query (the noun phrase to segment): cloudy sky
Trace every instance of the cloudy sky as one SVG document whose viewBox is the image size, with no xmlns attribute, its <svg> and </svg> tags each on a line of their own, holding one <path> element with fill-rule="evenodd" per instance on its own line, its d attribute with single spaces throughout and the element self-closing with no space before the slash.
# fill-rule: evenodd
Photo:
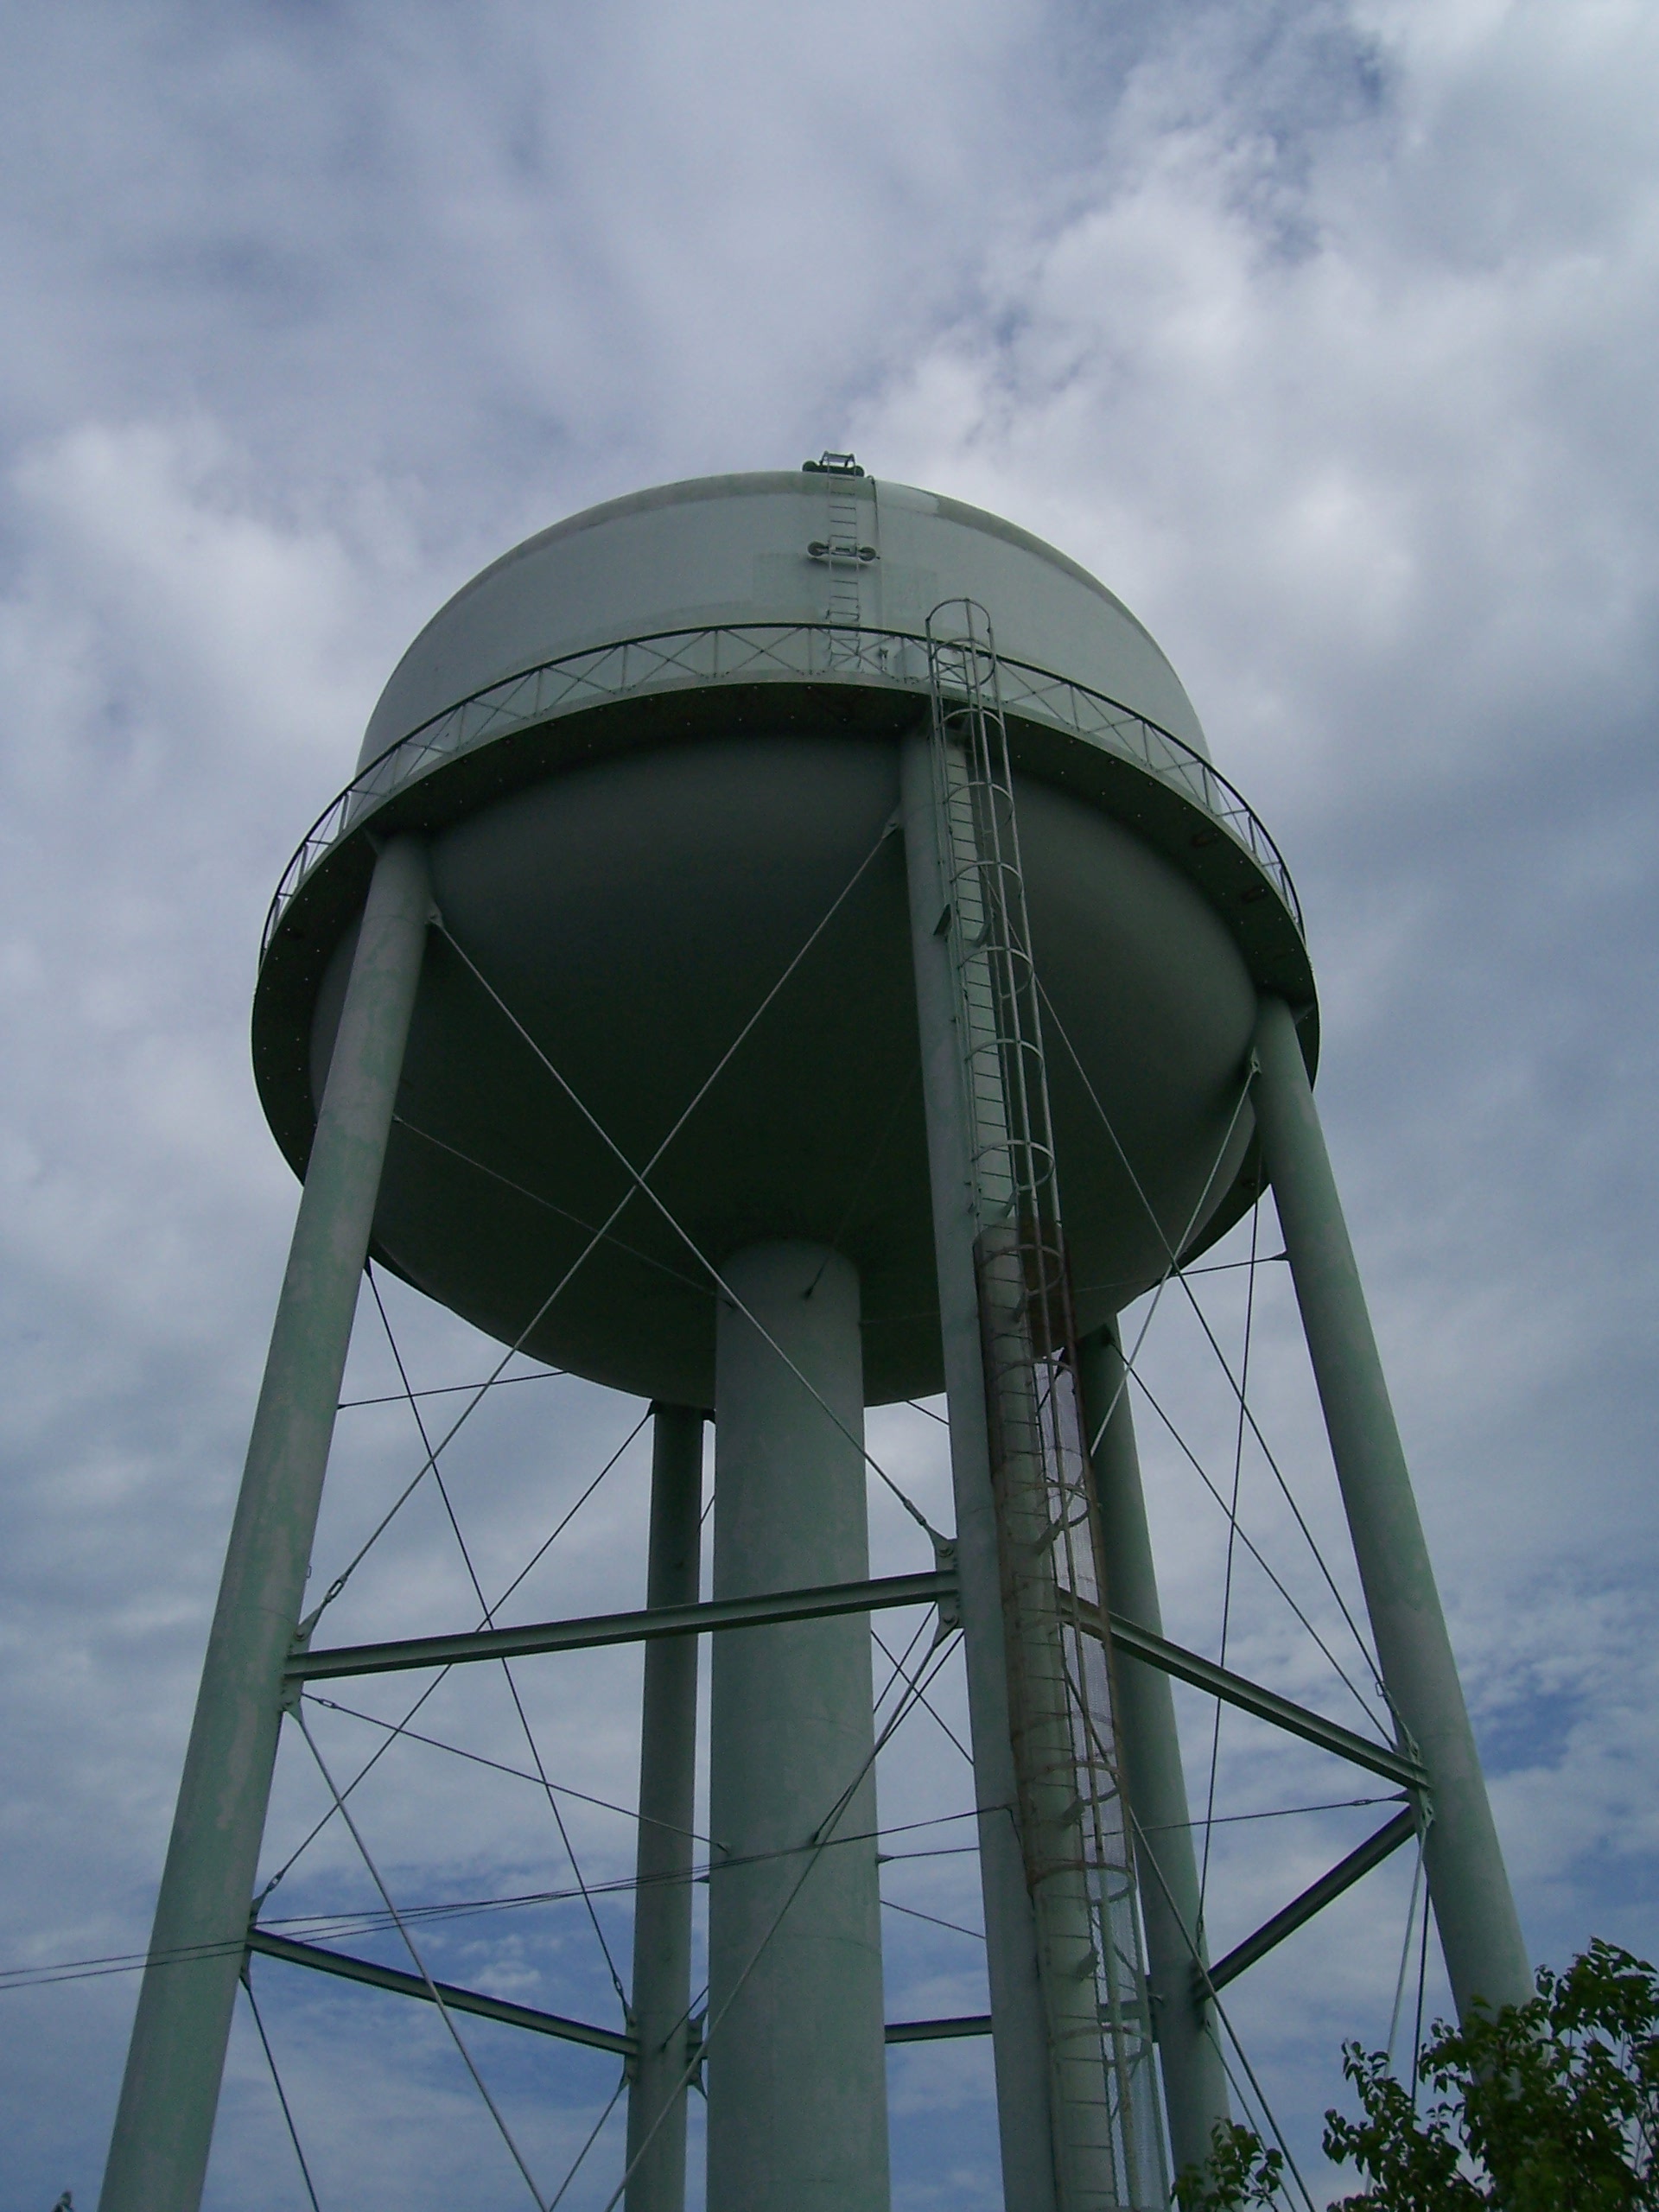
<svg viewBox="0 0 1659 2212">
<path fill-rule="evenodd" d="M 1659 24 L 1631 0 L 155 1 L 5 8 L 0 351 L 0 1649 L 6 1764 L 0 1966 L 41 1971 L 0 1994 L 0 2212 L 93 2202 L 134 1994 L 130 1972 L 54 1980 L 43 1971 L 143 1946 L 243 1444 L 290 1220 L 293 1186 L 259 1118 L 245 1028 L 258 931 L 270 888 L 306 824 L 347 774 L 381 682 L 426 615 L 488 557 L 565 512 L 653 481 L 852 448 L 878 474 L 954 493 L 1011 516 L 1093 567 L 1146 620 L 1183 673 L 1222 765 L 1290 857 L 1308 913 L 1327 1041 L 1321 1093 L 1496 1796 L 1531 1950 L 1559 1962 L 1594 1934 L 1659 1948 L 1653 1324 L 1659 155 L 1652 130 Z M 255 1974 L 320 2203 L 528 2201 L 440 2028 L 422 2009 L 270 1965 Z M 1319 2196 L 1318 2114 L 1338 2093 L 1338 2044 L 1388 2034 L 1412 1885 L 1403 1859 L 1237 1988 L 1237 2019 L 1259 2074 Z M 518 1777 L 404 1745 L 365 1786 L 369 1835 L 408 1904 L 542 1894 L 569 1886 L 544 1800 Z M 641 1408 L 568 1382 L 527 1381 L 500 1395 L 457 1449 L 453 1491 L 486 1583 L 504 1584 L 633 1429 Z M 896 2201 L 906 2211 L 995 2202 L 982 2046 L 907 2054 L 893 2069 Z M 615 2017 L 607 1959 L 581 1904 L 568 1900 L 432 1923 L 431 1957 L 451 1977 L 597 2019 Z M 895 2015 L 974 2009 L 972 1859 L 942 1855 L 961 1831 L 915 1831 L 933 1855 L 888 1867 L 889 2009 Z M 610 2062 L 480 2031 L 474 2050 L 550 2196 L 615 2087 Z M 625 1656 L 525 1675 L 548 1770 L 593 1797 L 626 1802 L 633 1662 Z M 1382 1817 L 1372 1810 L 1238 1821 L 1216 1832 L 1212 1923 L 1224 1945 Z M 638 1602 L 642 1447 L 636 1440 L 528 1586 L 539 1610 Z M 1224 1529 L 1147 1406 L 1140 1412 L 1167 1567 L 1171 1631 L 1213 1649 Z M 306 2201 L 245 2011 L 208 2191 L 215 2212 Z M 365 1630 L 452 1626 L 468 1601 L 449 1530 L 423 1497 L 363 1576 L 353 1618 Z M 1256 1318 L 1265 1420 L 1295 1470 L 1311 1522 L 1341 1552 L 1282 1271 L 1264 1268 Z M 406 1408 L 345 1415 L 320 1557 L 346 1558 L 410 1466 Z M 1224 1730 L 1217 1809 L 1241 1814 L 1358 1794 L 1348 1772 Z M 1147 1338 L 1148 1378 L 1230 1481 L 1225 1401 L 1173 1294 Z M 967 1803 L 965 1769 L 926 1716 L 909 1721 L 883 1820 L 896 1826 Z M 1230 1649 L 1273 1681 L 1321 1700 L 1330 1688 L 1242 1569 Z M 522 1768 L 529 1756 L 499 1681 L 447 1690 L 428 1708 L 431 1734 Z M 486 1349 L 411 1296 L 387 1294 L 417 1381 L 461 1383 Z M 352 1913 L 372 1900 L 348 1847 L 326 1832 L 285 1880 L 290 1915 Z M 1249 1454 L 1243 1509 L 1316 1621 L 1338 1618 Z M 938 1433 L 924 1416 L 883 1415 L 875 1446 L 936 1516 L 947 1511 Z M 569 1843 L 594 1882 L 626 1875 L 626 1817 L 566 1801 Z M 271 1873 L 319 1809 L 315 1770 L 284 1753 L 271 1829 Z M 614 2115 L 564 2202 L 601 2207 L 621 2168 Z M 348 1395 L 395 1390 L 396 1369 L 366 1308 Z M 381 1738 L 372 1722 L 319 1712 L 325 1758 L 353 1769 Z M 1199 1287 L 1236 1351 L 1243 1275 Z M 876 1509 L 884 1561 L 925 1564 L 887 1504 Z M 601 1899 L 595 1916 L 626 1975 L 626 1897 Z M 1190 1720 L 1195 1790 L 1208 1776 L 1208 1715 Z"/>
</svg>

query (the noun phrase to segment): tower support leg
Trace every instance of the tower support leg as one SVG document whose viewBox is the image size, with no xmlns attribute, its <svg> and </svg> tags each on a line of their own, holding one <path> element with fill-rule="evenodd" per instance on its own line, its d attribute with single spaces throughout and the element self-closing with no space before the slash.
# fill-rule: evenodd
<svg viewBox="0 0 1659 2212">
<path fill-rule="evenodd" d="M 1007 2203 L 1019 2212 L 1054 2212 L 1056 2200 L 1046 2019 L 1038 1961 L 1036 1926 L 1021 1850 L 975 1249 L 974 1166 L 955 1010 L 956 988 L 944 930 L 946 894 L 940 872 L 932 759 L 925 728 L 901 740 L 901 792 L 955 1505 L 961 1618 L 969 1697 L 1003 2183 Z"/>
<path fill-rule="evenodd" d="M 282 1710 L 283 1673 L 299 1619 L 321 1493 L 430 912 L 431 890 L 420 842 L 401 836 L 381 852 L 372 882 L 313 1141 L 207 1653 L 100 2202 L 102 2212 L 195 2212 L 203 2185 L 264 1827 Z"/>
<path fill-rule="evenodd" d="M 1170 1680 L 1166 1675 L 1119 1652 L 1116 1662 L 1116 1713 L 1135 1840 L 1160 2061 L 1173 2167 L 1177 2173 L 1209 2156 L 1213 2129 L 1230 2117 L 1226 2081 L 1211 2005 L 1203 1993 L 1198 1967 L 1207 1963 L 1198 1870 Z M 1114 1612 L 1159 1636 L 1163 1630 L 1143 1491 L 1116 1324 L 1110 1324 L 1083 1341 L 1077 1359 L 1099 1504 L 1107 1589 Z"/>
<path fill-rule="evenodd" d="M 632 2005 L 639 2054 L 628 2097 L 626 2212 L 683 2212 L 685 2193 L 687 2071 L 692 2051 L 690 1974 L 698 1646 L 695 1636 L 649 1641 L 645 1646 Z M 651 1608 L 696 1603 L 699 1592 L 703 1413 L 683 1406 L 654 1407 L 647 1599 Z"/>
<path fill-rule="evenodd" d="M 1255 1108 L 1385 1685 L 1391 1702 L 1428 1775 L 1431 1816 L 1425 1844 L 1425 1866 L 1449 1979 L 1460 2018 L 1479 1999 L 1492 2006 L 1524 2003 L 1533 1992 L 1528 1961 L 1417 1509 L 1361 1285 L 1290 1009 L 1281 999 L 1263 997 L 1255 1036 Z"/>
<path fill-rule="evenodd" d="M 888 2168 L 870 1641 L 867 1618 L 857 1615 L 730 1633 L 715 1639 L 712 1660 L 707 2197 L 711 2212 L 887 2212 Z M 726 1281 L 747 1313 L 721 1297 L 717 1317 L 714 1591 L 717 1599 L 866 1579 L 868 1561 L 858 1277 L 844 1257 L 809 1243 L 751 1246 L 726 1264 Z"/>
</svg>

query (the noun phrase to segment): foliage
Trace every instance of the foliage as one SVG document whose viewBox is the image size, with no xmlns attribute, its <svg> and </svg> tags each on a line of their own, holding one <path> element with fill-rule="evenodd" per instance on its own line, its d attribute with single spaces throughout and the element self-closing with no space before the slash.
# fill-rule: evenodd
<svg viewBox="0 0 1659 2212">
<path fill-rule="evenodd" d="M 1324 2150 L 1338 2164 L 1352 2164 L 1368 2184 L 1360 2194 L 1338 2200 L 1338 2212 L 1659 2212 L 1659 1981 L 1651 1965 L 1599 1940 L 1560 1976 L 1540 1968 L 1533 1999 L 1494 2015 L 1477 2011 L 1460 2029 L 1438 2022 L 1417 2065 L 1418 2080 L 1433 2093 L 1421 2113 L 1382 2055 L 1345 2045 L 1343 2071 L 1358 2095 L 1360 2118 L 1327 2112 Z M 1182 2212 L 1232 2212 L 1271 2202 L 1281 2184 L 1282 2160 L 1248 2128 L 1217 2128 L 1214 2151 L 1205 2168 L 1183 2174 L 1174 2194 Z"/>
<path fill-rule="evenodd" d="M 1180 2212 L 1236 2212 L 1236 2208 L 1273 2204 L 1281 2184 L 1284 2160 L 1281 2151 L 1264 2146 L 1252 2129 L 1232 2122 L 1218 2124 L 1213 2133 L 1211 2154 L 1203 2168 L 1188 2168 L 1175 2182 L 1174 2197 Z"/>
</svg>

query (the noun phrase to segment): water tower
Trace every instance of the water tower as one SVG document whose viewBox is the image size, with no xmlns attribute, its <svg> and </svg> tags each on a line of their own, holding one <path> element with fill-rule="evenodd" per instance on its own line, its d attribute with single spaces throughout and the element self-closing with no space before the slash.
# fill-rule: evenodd
<svg viewBox="0 0 1659 2212">
<path fill-rule="evenodd" d="M 706 2066 L 711 2212 L 874 2212 L 888 2200 L 868 1617 L 886 1606 L 931 1603 L 965 1649 L 990 1993 L 988 2019 L 902 2027 L 991 2034 L 1007 2203 L 1020 2212 L 1149 2212 L 1227 2109 L 1215 1993 L 1238 1962 L 1205 1960 L 1169 1679 L 1184 1678 L 1395 1778 L 1410 1807 L 1325 1883 L 1327 1896 L 1415 1829 L 1457 2002 L 1524 1999 L 1528 1967 L 1372 1334 L 1313 1108 L 1314 991 L 1292 885 L 1271 838 L 1220 773 L 1171 666 L 1128 611 L 1074 562 L 1006 521 L 825 456 L 803 471 L 703 479 L 607 503 L 532 537 L 457 594 L 404 655 L 372 719 L 359 772 L 296 855 L 274 903 L 255 994 L 254 1055 L 265 1112 L 304 1186 L 191 1738 L 103 2196 L 105 2212 L 194 2212 L 241 1962 L 265 1808 L 283 1706 L 306 1680 L 637 1637 L 646 1645 L 633 1991 L 626 2198 L 631 2212 L 673 2212 L 683 2199 L 685 2085 Z M 643 1612 L 339 1649 L 302 1613 L 311 1543 L 361 1272 L 369 1255 L 499 1340 L 655 1406 L 648 1608 Z M 1397 1736 L 1379 1746 L 1183 1651 L 1162 1637 L 1115 1317 L 1235 1221 L 1272 1182 Z M 957 1516 L 926 1573 L 870 1580 L 866 1530 L 866 1407 L 944 1391 Z M 711 1671 L 709 1992 L 700 2044 L 690 2019 L 691 1726 L 702 1637 Z M 702 1435 L 715 1421 L 714 1599 L 697 1603 Z"/>
</svg>

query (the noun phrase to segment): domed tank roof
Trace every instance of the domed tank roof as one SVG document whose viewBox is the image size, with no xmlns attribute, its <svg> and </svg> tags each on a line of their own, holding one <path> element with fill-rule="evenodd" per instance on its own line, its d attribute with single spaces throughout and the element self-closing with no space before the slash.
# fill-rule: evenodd
<svg viewBox="0 0 1659 2212">
<path fill-rule="evenodd" d="M 428 623 L 395 669 L 370 721 L 359 763 L 365 766 L 419 726 L 489 686 L 566 655 L 630 639 L 721 626 L 852 622 L 865 629 L 919 634 L 939 601 L 971 597 L 993 613 L 999 655 L 1086 684 L 1204 752 L 1199 721 L 1169 662 L 1133 613 L 1084 568 L 1036 537 L 992 514 L 944 496 L 862 475 L 824 470 L 728 474 L 671 484 L 599 505 L 532 537 L 472 580 Z"/>
</svg>

